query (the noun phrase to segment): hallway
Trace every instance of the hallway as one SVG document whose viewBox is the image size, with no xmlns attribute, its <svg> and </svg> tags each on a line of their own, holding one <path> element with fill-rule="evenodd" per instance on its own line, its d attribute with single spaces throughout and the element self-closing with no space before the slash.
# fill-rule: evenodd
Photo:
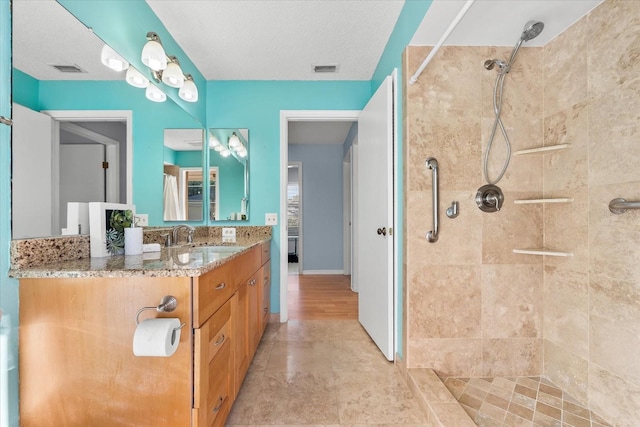
<svg viewBox="0 0 640 427">
<path fill-rule="evenodd" d="M 396 426 L 424 426 L 427 422 L 415 399 L 392 362 L 388 362 L 357 321 L 357 295 L 350 290 L 350 276 L 331 276 L 289 275 L 289 323 L 269 323 L 227 422 L 229 426 L 357 425 Z"/>
</svg>

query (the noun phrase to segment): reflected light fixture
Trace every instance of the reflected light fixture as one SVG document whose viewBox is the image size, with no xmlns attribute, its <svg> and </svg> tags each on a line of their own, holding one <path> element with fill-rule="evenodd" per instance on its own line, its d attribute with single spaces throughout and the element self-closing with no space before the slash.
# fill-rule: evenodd
<svg viewBox="0 0 640 427">
<path fill-rule="evenodd" d="M 101 51 L 101 61 L 104 65 L 113 70 L 118 72 L 126 70 L 129 68 L 129 63 L 109 46 L 105 44 Z"/>
<path fill-rule="evenodd" d="M 146 89 L 145 95 L 147 99 L 148 99 L 155 102 L 163 102 L 165 101 L 167 97 L 165 93 L 156 86 L 152 84 L 149 84 Z"/>
<path fill-rule="evenodd" d="M 154 71 L 159 71 L 164 70 L 167 66 L 167 57 L 158 35 L 154 32 L 148 32 L 146 36 L 148 41 L 143 48 L 141 56 L 142 63 Z"/>
<path fill-rule="evenodd" d="M 235 132 L 233 132 L 228 141 L 228 147 L 231 149 L 235 149 L 242 145 L 239 138 L 238 137 Z"/>
<path fill-rule="evenodd" d="M 125 78 L 127 82 L 132 86 L 139 88 L 147 88 L 149 85 L 149 79 L 147 78 L 134 67 L 130 66 L 127 71 Z"/>
<path fill-rule="evenodd" d="M 218 153 L 223 157 L 227 157 L 230 156 L 231 152 L 230 150 L 222 148 L 224 149 Z"/>
</svg>

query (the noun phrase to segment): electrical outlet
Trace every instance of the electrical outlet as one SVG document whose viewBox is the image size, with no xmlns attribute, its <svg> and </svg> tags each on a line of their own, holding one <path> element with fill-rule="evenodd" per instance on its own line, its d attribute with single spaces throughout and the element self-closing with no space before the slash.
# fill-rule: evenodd
<svg viewBox="0 0 640 427">
<path fill-rule="evenodd" d="M 148 214 L 135 214 L 134 217 L 135 225 L 141 227 L 148 226 Z"/>
<path fill-rule="evenodd" d="M 222 236 L 225 237 L 235 237 L 236 235 L 236 228 L 232 227 L 228 228 L 227 227 L 223 227 L 222 230 Z"/>
<path fill-rule="evenodd" d="M 228 227 L 223 227 L 222 230 L 222 242 L 225 243 L 235 243 L 236 241 L 236 228 L 232 227 L 226 228 Z"/>
<path fill-rule="evenodd" d="M 273 226 L 277 225 L 277 214 L 275 213 L 266 213 L 265 216 L 265 224 L 268 225 L 273 225 Z"/>
</svg>

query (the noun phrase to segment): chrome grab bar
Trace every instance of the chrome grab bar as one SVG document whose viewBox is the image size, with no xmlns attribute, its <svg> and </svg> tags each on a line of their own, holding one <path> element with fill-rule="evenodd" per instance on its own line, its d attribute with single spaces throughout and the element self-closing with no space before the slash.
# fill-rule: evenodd
<svg viewBox="0 0 640 427">
<path fill-rule="evenodd" d="M 611 213 L 617 214 L 621 214 L 626 212 L 626 210 L 633 209 L 640 209 L 640 201 L 628 201 L 623 198 L 614 198 L 609 204 L 609 209 Z"/>
<path fill-rule="evenodd" d="M 439 218 L 438 214 L 439 208 L 439 193 L 438 170 L 438 163 L 436 159 L 431 157 L 426 160 L 426 167 L 432 170 L 433 184 L 432 182 L 433 205 L 433 230 L 428 232 L 426 235 L 427 241 L 431 243 L 435 243 L 438 239 L 439 223 Z"/>
</svg>

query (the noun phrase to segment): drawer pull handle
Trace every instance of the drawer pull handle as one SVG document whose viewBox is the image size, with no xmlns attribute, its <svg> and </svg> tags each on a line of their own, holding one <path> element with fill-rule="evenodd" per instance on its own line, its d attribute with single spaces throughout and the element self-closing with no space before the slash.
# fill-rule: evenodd
<svg viewBox="0 0 640 427">
<path fill-rule="evenodd" d="M 264 312 L 267 313 L 269 309 L 269 307 L 264 307 Z"/>
<path fill-rule="evenodd" d="M 224 400 L 224 399 L 221 395 L 218 400 L 218 402 L 219 402 L 217 406 L 212 409 L 213 413 L 217 413 L 221 408 L 223 404 Z"/>
<path fill-rule="evenodd" d="M 215 289 L 217 290 L 221 290 L 225 288 L 226 287 L 226 283 L 223 282 L 221 283 L 217 286 L 216 287 Z"/>
<path fill-rule="evenodd" d="M 225 337 L 226 338 L 224 334 L 221 335 L 221 336 L 214 344 L 217 346 L 221 344 L 225 341 Z"/>
</svg>

